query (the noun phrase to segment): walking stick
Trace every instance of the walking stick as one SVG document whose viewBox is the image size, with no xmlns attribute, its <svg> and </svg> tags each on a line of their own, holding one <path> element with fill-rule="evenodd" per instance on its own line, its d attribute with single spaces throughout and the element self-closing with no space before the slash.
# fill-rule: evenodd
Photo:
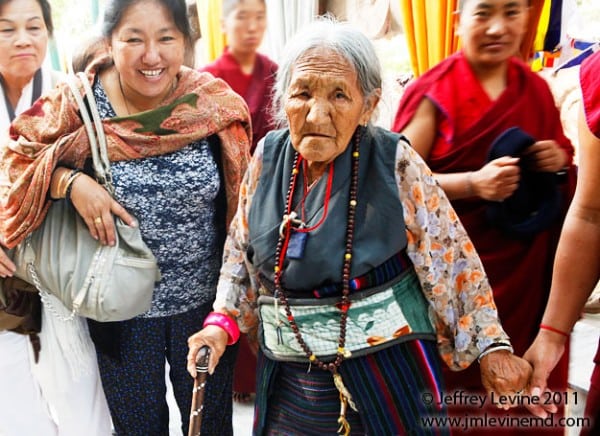
<svg viewBox="0 0 600 436">
<path fill-rule="evenodd" d="M 205 388 L 208 370 L 208 363 L 210 352 L 210 348 L 207 346 L 202 346 L 199 351 L 196 362 L 196 369 L 197 373 L 194 382 L 194 387 L 192 393 L 192 403 L 190 416 L 188 436 L 200 436 L 201 432 L 201 426 L 203 406 Z"/>
</svg>

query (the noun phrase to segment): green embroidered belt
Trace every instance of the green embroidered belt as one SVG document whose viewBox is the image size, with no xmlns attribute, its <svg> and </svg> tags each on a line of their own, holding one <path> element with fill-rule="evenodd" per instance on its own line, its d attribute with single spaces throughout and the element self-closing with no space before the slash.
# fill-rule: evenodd
<svg viewBox="0 0 600 436">
<path fill-rule="evenodd" d="M 372 353 L 404 341 L 415 339 L 435 339 L 435 333 L 428 314 L 429 306 L 421 290 L 419 281 L 412 267 L 393 280 L 378 287 L 354 293 L 350 297 L 351 305 L 348 311 L 345 348 L 349 354 L 346 358 L 355 357 Z M 340 323 L 340 311 L 336 306 L 340 297 L 322 298 L 288 298 L 292 313 L 307 345 L 321 360 L 334 360 L 337 353 Z M 281 361 L 308 362 L 308 358 L 298 343 L 287 319 L 284 308 L 273 296 L 261 295 L 258 300 L 260 322 L 259 327 L 259 341 L 264 354 L 271 359 Z"/>
</svg>

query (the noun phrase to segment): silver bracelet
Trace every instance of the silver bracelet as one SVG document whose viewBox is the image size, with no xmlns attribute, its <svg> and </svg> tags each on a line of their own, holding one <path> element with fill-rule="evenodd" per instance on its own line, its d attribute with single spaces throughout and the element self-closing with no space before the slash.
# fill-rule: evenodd
<svg viewBox="0 0 600 436">
<path fill-rule="evenodd" d="M 481 352 L 477 359 L 479 363 L 483 357 L 493 352 L 503 350 L 509 351 L 511 354 L 515 352 L 512 346 L 508 344 L 499 344 L 497 345 L 493 344 L 489 346 L 482 352 Z"/>
</svg>

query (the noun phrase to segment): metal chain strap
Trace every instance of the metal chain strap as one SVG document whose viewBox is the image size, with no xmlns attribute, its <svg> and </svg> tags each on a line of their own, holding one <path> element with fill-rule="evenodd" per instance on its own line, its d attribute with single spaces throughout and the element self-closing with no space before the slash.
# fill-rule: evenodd
<svg viewBox="0 0 600 436">
<path fill-rule="evenodd" d="M 35 269 L 33 263 L 28 263 L 27 268 L 34 285 L 38 291 L 40 295 L 41 300 L 44 305 L 53 316 L 57 319 L 64 322 L 71 322 L 75 319 L 76 313 L 74 308 L 69 315 L 66 316 L 61 314 L 49 297 L 52 295 L 43 287 Z"/>
</svg>

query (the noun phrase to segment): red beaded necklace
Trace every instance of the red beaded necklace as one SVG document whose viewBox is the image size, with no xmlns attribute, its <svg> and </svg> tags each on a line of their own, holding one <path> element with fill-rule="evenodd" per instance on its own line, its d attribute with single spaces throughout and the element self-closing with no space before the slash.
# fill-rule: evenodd
<svg viewBox="0 0 600 436">
<path fill-rule="evenodd" d="M 311 364 L 315 364 L 322 370 L 330 371 L 333 375 L 335 384 L 340 393 L 341 409 L 339 420 L 340 426 L 339 432 L 349 433 L 350 427 L 345 417 L 345 411 L 348 404 L 356 410 L 350 394 L 345 387 L 337 370 L 346 356 L 345 344 L 348 310 L 351 304 L 349 299 L 350 289 L 349 285 L 355 222 L 355 215 L 357 203 L 358 178 L 359 160 L 360 126 L 355 134 L 351 161 L 352 169 L 349 193 L 348 215 L 346 231 L 344 256 L 342 274 L 342 295 L 340 300 L 336 305 L 340 310 L 340 332 L 338 340 L 338 347 L 335 360 L 329 363 L 324 362 L 314 354 L 304 340 L 293 315 L 286 295 L 281 285 L 281 279 L 283 271 L 283 265 L 292 229 L 292 223 L 288 217 L 291 209 L 292 198 L 296 184 L 301 159 L 298 152 L 295 153 L 291 176 L 286 198 L 284 217 L 284 228 L 280 231 L 275 253 L 274 281 L 275 289 L 274 295 L 284 307 L 287 319 L 298 343 L 305 353 Z"/>
<path fill-rule="evenodd" d="M 296 232 L 307 233 L 316 229 L 324 222 L 327 215 L 331 193 L 332 185 L 334 174 L 334 165 L 333 162 L 329 165 L 329 169 L 323 212 L 321 217 L 317 223 L 310 227 L 303 227 L 295 229 Z M 305 215 L 305 202 L 309 192 L 310 192 L 310 188 L 308 184 L 307 169 L 308 168 L 306 160 L 303 159 L 302 156 L 298 156 L 297 165 L 300 166 L 301 161 L 303 165 L 304 187 L 304 193 L 300 202 L 301 214 L 301 221 L 304 222 L 306 218 Z M 288 209 L 288 214 L 291 213 L 291 202 L 289 202 Z M 293 198 L 294 187 L 293 187 L 289 197 Z M 313 184 L 316 184 L 316 180 Z"/>
</svg>

